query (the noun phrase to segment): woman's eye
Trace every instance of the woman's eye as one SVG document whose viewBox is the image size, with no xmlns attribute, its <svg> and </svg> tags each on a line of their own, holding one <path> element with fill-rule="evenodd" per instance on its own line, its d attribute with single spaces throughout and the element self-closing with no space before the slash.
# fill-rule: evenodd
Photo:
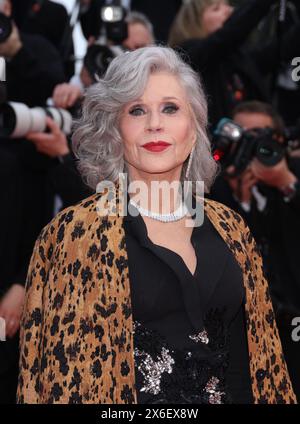
<svg viewBox="0 0 300 424">
<path fill-rule="evenodd" d="M 128 112 L 132 115 L 135 116 L 139 116 L 143 114 L 144 112 L 142 108 L 138 107 L 132 109 Z"/>
<path fill-rule="evenodd" d="M 139 107 L 133 107 L 129 112 L 130 115 L 136 116 L 140 116 L 144 114 L 145 112 L 145 110 L 143 108 Z M 169 114 L 172 114 L 176 112 L 179 108 L 178 106 L 174 105 L 167 105 L 163 108 L 163 112 L 165 112 Z"/>
<path fill-rule="evenodd" d="M 165 107 L 164 110 L 165 111 L 167 111 L 167 113 L 171 114 L 176 112 L 179 108 L 177 107 L 179 106 L 174 105 L 169 105 Z"/>
</svg>

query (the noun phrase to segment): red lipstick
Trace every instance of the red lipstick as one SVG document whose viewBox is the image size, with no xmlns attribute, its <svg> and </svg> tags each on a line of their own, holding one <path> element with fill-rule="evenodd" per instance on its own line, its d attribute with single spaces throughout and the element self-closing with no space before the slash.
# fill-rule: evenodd
<svg viewBox="0 0 300 424">
<path fill-rule="evenodd" d="M 143 145 L 141 146 L 144 148 L 149 151 L 154 152 L 160 152 L 164 150 L 171 145 L 171 144 L 164 141 L 159 141 L 155 142 L 150 142 Z"/>
</svg>

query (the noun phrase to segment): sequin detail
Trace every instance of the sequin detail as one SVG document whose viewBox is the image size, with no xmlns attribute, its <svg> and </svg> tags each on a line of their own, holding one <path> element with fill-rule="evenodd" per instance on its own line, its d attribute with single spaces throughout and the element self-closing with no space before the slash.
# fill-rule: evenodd
<svg viewBox="0 0 300 424">
<path fill-rule="evenodd" d="M 203 330 L 197 334 L 191 335 L 189 335 L 189 338 L 197 343 L 200 342 L 205 343 L 203 344 L 208 344 L 209 342 L 209 340 L 208 335 L 206 330 Z"/>
<path fill-rule="evenodd" d="M 150 355 L 145 352 L 142 352 L 135 348 L 135 355 L 142 357 L 140 364 L 138 366 L 139 371 L 143 374 L 145 385 L 139 390 L 142 391 L 149 392 L 156 395 L 160 392 L 160 387 L 161 377 L 164 372 L 171 373 L 172 371 L 172 366 L 175 362 L 170 354 L 168 349 L 163 348 L 157 362 L 153 360 Z"/>
<path fill-rule="evenodd" d="M 157 331 L 151 329 L 134 319 L 134 354 L 136 374 L 138 403 L 168 404 L 210 404 L 231 403 L 231 398 L 228 393 L 225 377 L 228 366 L 229 356 L 227 334 L 222 324 L 223 319 L 220 311 L 212 311 L 207 315 L 208 319 L 205 325 L 210 341 L 209 345 L 201 347 L 201 343 L 193 348 L 181 350 L 170 347 L 165 338 Z"/>
<path fill-rule="evenodd" d="M 222 402 L 222 396 L 226 394 L 225 393 L 217 390 L 217 387 L 220 382 L 219 379 L 213 376 L 208 382 L 205 388 L 206 392 L 209 393 L 209 403 L 214 404 L 221 404 Z"/>
</svg>

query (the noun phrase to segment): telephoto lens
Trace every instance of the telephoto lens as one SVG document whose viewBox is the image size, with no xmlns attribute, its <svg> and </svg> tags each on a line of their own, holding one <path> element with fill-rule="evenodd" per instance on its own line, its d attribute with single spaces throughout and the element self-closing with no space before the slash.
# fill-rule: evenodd
<svg viewBox="0 0 300 424">
<path fill-rule="evenodd" d="M 72 125 L 72 115 L 67 110 L 51 107 L 40 107 L 30 108 L 26 105 L 22 103 L 12 102 L 1 104 L 0 109 L 0 138 L 21 138 L 26 136 L 30 132 L 47 132 L 46 117 L 48 116 L 52 118 L 63 132 L 67 135 L 70 134 Z"/>
</svg>

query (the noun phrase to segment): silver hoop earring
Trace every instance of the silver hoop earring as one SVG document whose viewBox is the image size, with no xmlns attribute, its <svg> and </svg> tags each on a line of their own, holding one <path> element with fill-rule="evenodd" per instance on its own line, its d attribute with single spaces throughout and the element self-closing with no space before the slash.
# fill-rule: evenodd
<svg viewBox="0 0 300 424">
<path fill-rule="evenodd" d="M 193 146 L 191 151 L 190 154 L 187 167 L 185 175 L 185 177 L 187 180 L 189 175 L 192 162 L 193 155 L 195 147 L 196 146 Z"/>
</svg>

